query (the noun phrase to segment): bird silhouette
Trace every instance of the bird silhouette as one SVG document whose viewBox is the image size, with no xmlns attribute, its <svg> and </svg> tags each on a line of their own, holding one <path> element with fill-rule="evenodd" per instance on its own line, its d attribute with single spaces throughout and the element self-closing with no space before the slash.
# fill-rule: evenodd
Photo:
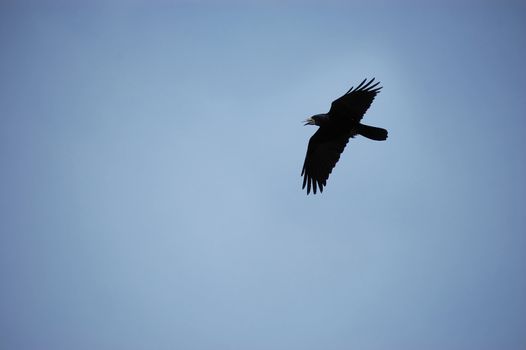
<svg viewBox="0 0 526 350">
<path fill-rule="evenodd" d="M 369 81 L 365 79 L 355 88 L 351 87 L 344 95 L 332 102 L 329 112 L 325 114 L 317 114 L 305 120 L 305 125 L 318 125 L 318 129 L 309 140 L 307 151 L 301 175 L 303 179 L 302 189 L 307 188 L 307 195 L 312 190 L 315 195 L 318 187 L 322 193 L 329 176 L 339 159 L 349 139 L 357 135 L 361 135 L 372 140 L 379 141 L 386 140 L 388 133 L 386 129 L 365 125 L 360 122 L 376 96 L 383 87 L 378 87 L 379 81 L 372 85 L 374 78 Z"/>
</svg>

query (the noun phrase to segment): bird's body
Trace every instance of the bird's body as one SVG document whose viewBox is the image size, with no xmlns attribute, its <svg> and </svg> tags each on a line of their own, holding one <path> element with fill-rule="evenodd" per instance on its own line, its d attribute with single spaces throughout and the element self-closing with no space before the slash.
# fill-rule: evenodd
<svg viewBox="0 0 526 350">
<path fill-rule="evenodd" d="M 306 120 L 306 125 L 316 125 L 320 127 L 310 139 L 301 175 L 303 176 L 303 188 L 307 187 L 307 195 L 312 189 L 315 195 L 318 187 L 321 193 L 328 178 L 350 138 L 359 134 L 370 139 L 380 141 L 387 139 L 387 130 L 359 123 L 381 87 L 375 88 L 379 83 L 371 85 L 375 78 L 367 82 L 365 80 L 354 89 L 351 87 L 348 92 L 336 100 L 332 102 L 329 112 L 325 114 L 318 114 Z"/>
</svg>

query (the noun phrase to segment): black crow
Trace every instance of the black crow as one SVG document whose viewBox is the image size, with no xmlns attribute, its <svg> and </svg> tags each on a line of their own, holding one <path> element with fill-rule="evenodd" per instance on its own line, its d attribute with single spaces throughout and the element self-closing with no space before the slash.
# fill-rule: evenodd
<svg viewBox="0 0 526 350">
<path fill-rule="evenodd" d="M 316 125 L 320 127 L 310 139 L 301 175 L 303 179 L 303 190 L 307 185 L 307 195 L 312 189 L 315 195 L 318 189 L 322 192 L 328 178 L 350 138 L 356 135 L 361 135 L 367 138 L 378 141 L 386 140 L 388 133 L 386 129 L 365 125 L 360 122 L 365 113 L 382 87 L 377 87 L 379 82 L 372 85 L 374 78 L 368 82 L 366 78 L 355 88 L 351 87 L 344 95 L 332 102 L 330 110 L 327 114 L 317 114 L 305 120 L 305 125 Z"/>
</svg>

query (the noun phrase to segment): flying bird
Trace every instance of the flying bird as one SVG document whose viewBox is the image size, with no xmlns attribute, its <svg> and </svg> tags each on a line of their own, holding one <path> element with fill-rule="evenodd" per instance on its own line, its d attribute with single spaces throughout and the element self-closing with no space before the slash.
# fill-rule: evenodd
<svg viewBox="0 0 526 350">
<path fill-rule="evenodd" d="M 344 95 L 332 102 L 329 112 L 325 114 L 317 114 L 305 120 L 303 125 L 318 125 L 318 129 L 309 140 L 307 151 L 301 175 L 303 179 L 302 189 L 307 188 L 307 195 L 312 190 L 315 195 L 318 187 L 322 193 L 328 178 L 350 138 L 360 135 L 375 141 L 383 141 L 387 139 L 388 133 L 386 129 L 365 125 L 360 122 L 367 110 L 382 87 L 377 87 L 379 82 L 373 84 L 374 78 L 369 81 L 365 79 L 355 88 L 351 87 Z"/>
</svg>

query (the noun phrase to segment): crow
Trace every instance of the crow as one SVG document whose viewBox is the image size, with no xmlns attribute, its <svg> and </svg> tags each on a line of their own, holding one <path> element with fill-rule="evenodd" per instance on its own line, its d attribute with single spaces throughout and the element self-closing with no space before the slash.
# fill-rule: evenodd
<svg viewBox="0 0 526 350">
<path fill-rule="evenodd" d="M 372 140 L 383 141 L 387 139 L 388 132 L 384 129 L 359 123 L 382 87 L 377 87 L 379 82 L 372 85 L 374 78 L 369 81 L 365 79 L 355 88 L 351 87 L 344 95 L 332 102 L 329 112 L 325 114 L 317 114 L 305 120 L 303 125 L 318 125 L 318 129 L 309 140 L 307 151 L 301 175 L 303 179 L 303 190 L 307 185 L 307 195 L 312 189 L 315 195 L 318 189 L 322 192 L 328 178 L 350 138 L 356 135 L 361 135 Z"/>
</svg>

